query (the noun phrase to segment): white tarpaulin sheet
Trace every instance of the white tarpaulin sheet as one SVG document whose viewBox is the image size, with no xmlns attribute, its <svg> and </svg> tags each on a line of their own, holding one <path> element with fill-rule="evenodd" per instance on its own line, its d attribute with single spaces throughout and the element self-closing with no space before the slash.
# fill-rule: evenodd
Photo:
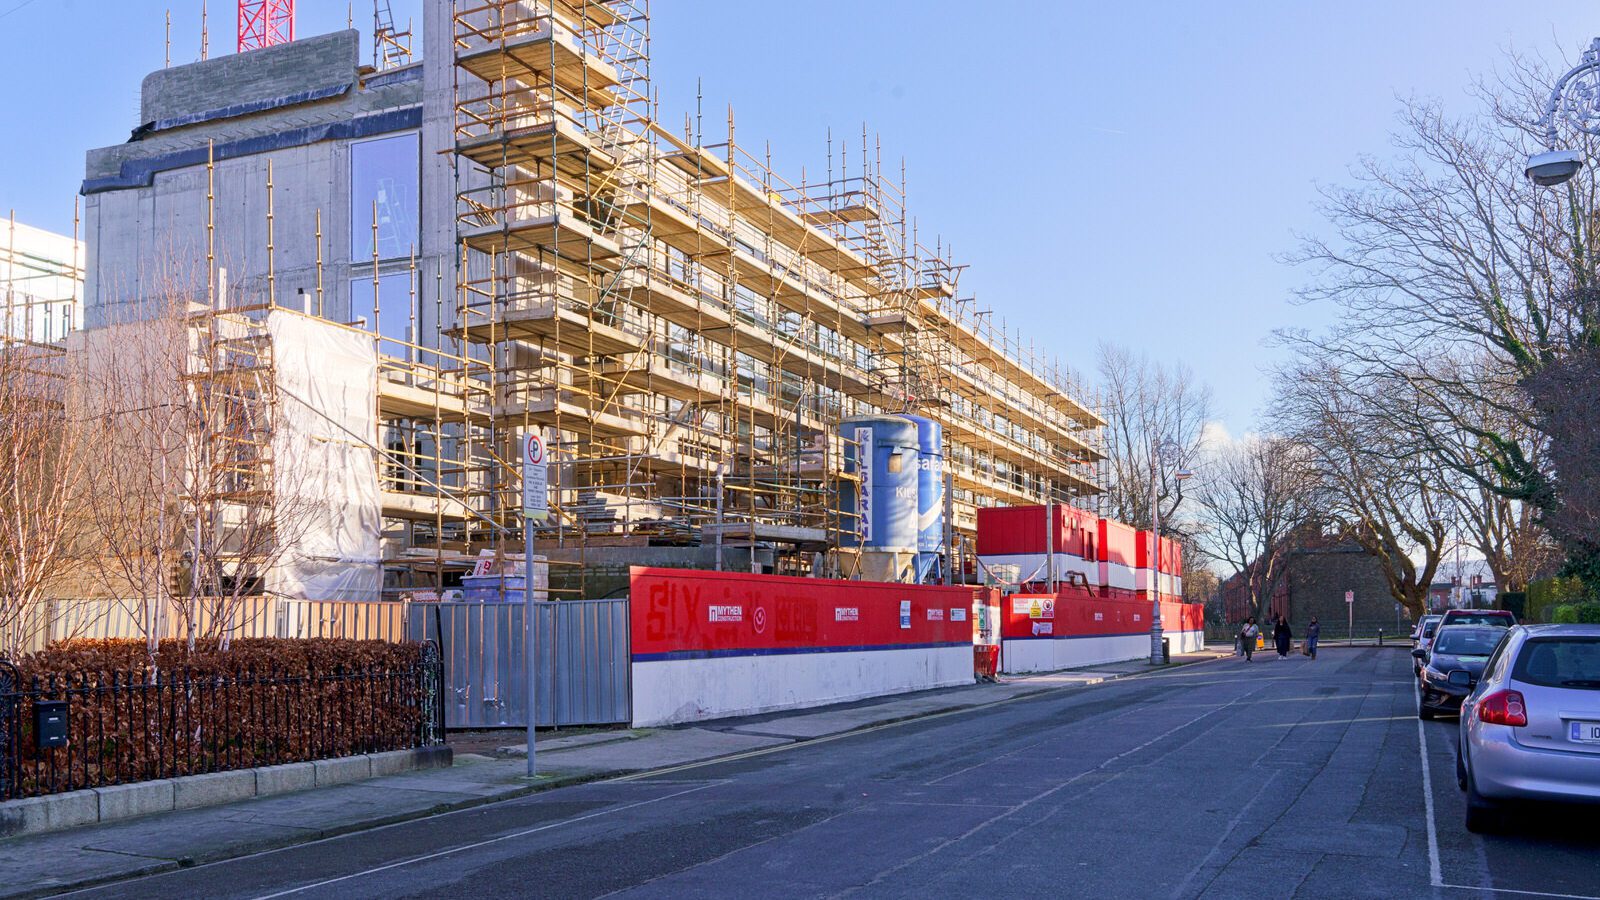
<svg viewBox="0 0 1600 900">
<path fill-rule="evenodd" d="M 290 549 L 269 577 L 267 589 L 278 596 L 316 600 L 379 600 L 381 580 L 380 537 L 381 533 L 378 470 L 372 444 L 377 434 L 376 403 L 377 355 L 370 336 L 296 313 L 275 311 L 268 316 L 279 397 L 273 440 L 275 499 Z"/>
</svg>

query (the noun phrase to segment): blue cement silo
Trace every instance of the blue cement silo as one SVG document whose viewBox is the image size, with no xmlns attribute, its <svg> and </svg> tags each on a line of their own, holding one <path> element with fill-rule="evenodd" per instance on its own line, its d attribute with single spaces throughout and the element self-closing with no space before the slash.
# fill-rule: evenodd
<svg viewBox="0 0 1600 900">
<path fill-rule="evenodd" d="M 858 477 L 859 481 L 845 479 L 840 488 L 840 545 L 864 551 L 915 554 L 918 546 L 918 430 L 916 424 L 898 416 L 855 416 L 840 421 L 839 434 L 846 439 L 844 450 L 844 472 Z"/>
<path fill-rule="evenodd" d="M 914 423 L 917 428 L 919 457 L 918 470 L 917 582 L 927 582 L 939 566 L 944 538 L 944 485 L 941 424 L 923 416 L 906 413 L 900 416 Z"/>
</svg>

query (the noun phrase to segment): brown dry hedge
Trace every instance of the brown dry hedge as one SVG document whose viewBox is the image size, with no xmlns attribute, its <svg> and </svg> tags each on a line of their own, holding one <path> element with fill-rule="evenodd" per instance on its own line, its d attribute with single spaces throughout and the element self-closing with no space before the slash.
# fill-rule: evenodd
<svg viewBox="0 0 1600 900">
<path fill-rule="evenodd" d="M 15 797 L 146 780 L 416 747 L 426 742 L 431 711 L 425 700 L 427 684 L 421 644 L 329 639 L 240 639 L 224 652 L 213 643 L 201 643 L 191 652 L 184 641 L 162 641 L 152 669 L 145 643 L 137 640 L 68 641 L 18 661 L 20 697 L 11 717 L 12 745 L 0 773 L 0 794 Z M 33 733 L 33 700 L 69 702 L 69 744 L 59 749 L 39 749 Z"/>
</svg>

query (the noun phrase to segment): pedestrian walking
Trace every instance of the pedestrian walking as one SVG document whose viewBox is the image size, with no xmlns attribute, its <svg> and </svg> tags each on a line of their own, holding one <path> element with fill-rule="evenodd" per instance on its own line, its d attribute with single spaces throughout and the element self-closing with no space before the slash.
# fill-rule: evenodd
<svg viewBox="0 0 1600 900">
<path fill-rule="evenodd" d="M 1245 622 L 1239 634 L 1239 638 L 1243 654 L 1247 662 L 1252 661 L 1259 630 L 1254 617 L 1248 617 Z"/>
<path fill-rule="evenodd" d="M 1285 616 L 1279 616 L 1274 629 L 1275 644 L 1279 659 L 1287 659 L 1292 643 L 1292 633 Z"/>
<path fill-rule="evenodd" d="M 1320 632 L 1320 624 L 1316 616 L 1313 615 L 1307 627 L 1306 636 L 1306 651 L 1308 656 L 1314 660 L 1317 655 L 1317 649 Z"/>
</svg>

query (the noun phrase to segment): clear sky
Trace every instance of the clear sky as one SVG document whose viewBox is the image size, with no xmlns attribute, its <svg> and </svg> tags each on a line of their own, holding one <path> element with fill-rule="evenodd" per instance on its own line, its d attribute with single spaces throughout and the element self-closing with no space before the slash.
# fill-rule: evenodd
<svg viewBox="0 0 1600 900">
<path fill-rule="evenodd" d="M 1294 246 L 1293 233 L 1321 227 L 1313 207 L 1316 184 L 1341 181 L 1359 153 L 1385 153 L 1399 95 L 1433 96 L 1464 109 L 1470 76 L 1493 69 L 1506 47 L 1573 57 L 1600 28 L 1593 0 L 1485 0 L 1293 2 L 980 3 L 933 0 L 812 0 L 804 4 L 750 0 L 656 0 L 652 3 L 653 73 L 665 121 L 676 124 L 695 104 L 696 78 L 703 78 L 705 130 L 720 133 L 731 102 L 741 143 L 757 149 L 770 139 L 776 168 L 797 181 L 800 167 L 825 168 L 827 129 L 856 152 L 863 123 L 882 138 L 885 161 L 907 160 L 911 205 L 924 237 L 943 234 L 966 264 L 962 288 L 1077 368 L 1090 371 L 1097 342 L 1112 341 L 1185 363 L 1214 388 L 1221 421 L 1235 434 L 1249 429 L 1266 394 L 1264 338 L 1278 325 L 1317 325 L 1323 312 L 1291 306 L 1289 293 L 1305 276 L 1272 258 Z M 0 211 L 13 206 L 20 222 L 68 232 L 85 149 L 125 140 L 137 121 L 139 79 L 163 63 L 163 11 L 172 9 L 174 63 L 199 57 L 200 0 L 0 0 L 0 79 L 5 125 L 0 131 Z M 300 0 L 297 30 L 304 36 L 345 26 L 344 0 Z M 234 4 L 211 0 L 211 48 L 216 55 L 233 50 Z M 396 19 L 420 18 L 420 0 L 394 0 Z M 358 26 L 371 22 L 371 1 L 353 3 Z"/>
</svg>

